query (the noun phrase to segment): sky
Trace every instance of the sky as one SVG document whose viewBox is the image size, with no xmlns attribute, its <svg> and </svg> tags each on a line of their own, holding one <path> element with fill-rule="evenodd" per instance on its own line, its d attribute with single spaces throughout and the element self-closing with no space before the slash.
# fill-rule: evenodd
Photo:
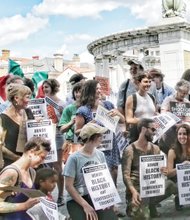
<svg viewBox="0 0 190 220">
<path fill-rule="evenodd" d="M 155 1 L 146 0 L 64 0 L 0 0 L 0 22 L 1 26 L 0 31 L 0 50 L 5 49 L 9 49 L 11 52 L 11 56 L 30 58 L 37 55 L 41 58 L 46 57 L 53 57 L 53 54 L 58 53 L 62 53 L 65 59 L 71 59 L 74 54 L 79 54 L 81 58 L 81 61 L 86 61 L 93 62 L 92 56 L 89 56 L 87 49 L 87 45 L 97 39 L 118 32 L 141 28 L 156 24 L 160 21 L 162 15 L 161 0 L 153 0 Z M 188 5 L 187 3 L 187 11 L 190 11 Z M 190 0 L 186 0 L 188 4 Z M 188 22 L 190 20 L 187 16 Z"/>
</svg>

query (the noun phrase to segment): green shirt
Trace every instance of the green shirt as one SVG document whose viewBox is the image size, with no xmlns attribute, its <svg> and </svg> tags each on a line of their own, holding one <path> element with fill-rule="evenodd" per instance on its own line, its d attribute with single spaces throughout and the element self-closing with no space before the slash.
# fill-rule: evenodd
<svg viewBox="0 0 190 220">
<path fill-rule="evenodd" d="M 71 104 L 64 108 L 63 112 L 62 113 L 61 118 L 59 122 L 59 126 L 61 126 L 69 123 L 76 114 L 77 108 L 76 104 L 74 103 Z M 72 126 L 65 134 L 65 139 L 68 140 L 72 140 L 73 142 L 74 138 L 74 126 Z"/>
</svg>

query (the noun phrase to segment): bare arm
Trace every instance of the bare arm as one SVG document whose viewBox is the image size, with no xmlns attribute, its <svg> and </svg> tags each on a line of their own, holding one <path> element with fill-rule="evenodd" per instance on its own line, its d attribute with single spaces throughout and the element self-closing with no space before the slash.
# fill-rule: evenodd
<svg viewBox="0 0 190 220">
<path fill-rule="evenodd" d="M 168 166 L 167 164 L 168 168 L 168 176 L 171 177 L 176 175 L 176 168 L 174 166 L 174 161 L 176 158 L 176 157 L 175 153 L 173 149 L 170 149 L 168 153 Z"/>
<path fill-rule="evenodd" d="M 74 184 L 74 178 L 72 177 L 67 177 L 66 175 L 65 180 L 65 185 L 66 189 L 70 195 L 73 199 L 74 200 L 83 208 L 86 215 L 86 220 L 98 220 L 98 217 L 93 207 L 89 205 L 89 203 L 81 196 L 80 195 L 75 188 L 73 184 Z"/>
<path fill-rule="evenodd" d="M 125 184 L 130 191 L 132 195 L 132 203 L 137 206 L 139 206 L 141 201 L 139 192 L 136 190 L 132 182 L 131 177 L 131 169 L 133 157 L 133 150 L 129 148 L 124 151 L 122 159 L 122 168 L 123 180 Z"/>
<path fill-rule="evenodd" d="M 30 199 L 25 202 L 21 203 L 14 203 L 4 202 L 5 198 L 11 194 L 11 192 L 8 192 L 0 191 L 0 213 L 9 213 L 17 211 L 21 211 L 26 210 L 39 202 L 39 200 L 38 198 L 34 198 Z M 8 186 L 13 186 L 15 185 L 17 181 L 18 175 L 16 171 L 12 169 L 6 169 L 0 176 L 0 185 L 1 187 Z"/>
<path fill-rule="evenodd" d="M 63 133 L 67 132 L 75 123 L 75 117 L 71 119 L 71 121 L 66 124 L 64 124 L 60 127 L 60 131 Z"/>
<path fill-rule="evenodd" d="M 75 134 L 78 135 L 79 135 L 80 132 L 85 123 L 85 122 L 84 118 L 80 115 L 77 115 L 75 119 Z"/>
<path fill-rule="evenodd" d="M 20 158 L 20 156 L 16 154 L 15 154 L 8 149 L 7 149 L 5 145 L 2 146 L 3 157 L 9 159 L 13 161 L 15 161 Z"/>
<path fill-rule="evenodd" d="M 139 119 L 135 117 L 134 118 L 133 109 L 133 97 L 132 95 L 128 97 L 125 104 L 125 111 L 126 123 L 129 124 L 137 124 L 139 121 Z"/>
</svg>

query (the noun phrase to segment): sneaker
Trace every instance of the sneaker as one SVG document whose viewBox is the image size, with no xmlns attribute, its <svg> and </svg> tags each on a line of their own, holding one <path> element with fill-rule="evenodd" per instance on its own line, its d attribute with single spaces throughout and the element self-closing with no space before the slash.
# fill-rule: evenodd
<svg viewBox="0 0 190 220">
<path fill-rule="evenodd" d="M 64 201 L 63 197 L 59 197 L 57 201 L 58 208 L 59 207 L 64 205 Z"/>
</svg>

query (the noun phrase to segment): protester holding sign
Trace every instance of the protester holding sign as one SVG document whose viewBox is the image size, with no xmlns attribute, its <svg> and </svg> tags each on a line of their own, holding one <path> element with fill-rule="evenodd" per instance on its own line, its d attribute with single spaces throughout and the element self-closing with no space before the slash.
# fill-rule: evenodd
<svg viewBox="0 0 190 220">
<path fill-rule="evenodd" d="M 177 183 L 176 169 L 176 164 L 185 163 L 190 163 L 190 142 L 189 144 L 190 138 L 190 126 L 186 124 L 181 124 L 177 129 L 177 139 L 173 147 L 169 150 L 168 155 L 168 164 L 167 168 L 168 168 L 167 172 L 167 176 L 173 181 L 176 183 Z M 181 208 L 181 206 L 179 204 L 179 199 L 177 194 L 175 197 L 175 206 L 176 210 L 180 210 Z"/>
<path fill-rule="evenodd" d="M 1 171 L 0 176 L 0 187 L 9 186 L 19 186 L 24 189 L 30 189 L 35 187 L 33 185 L 35 177 L 35 172 L 33 168 L 37 168 L 43 161 L 47 155 L 50 150 L 50 142 L 45 139 L 41 137 L 33 137 L 26 143 L 23 154 L 17 161 L 6 167 Z M 9 190 L 9 197 L 4 191 L 0 191 L 0 213 L 5 213 L 0 215 L 5 220 L 10 220 L 14 219 L 19 220 L 31 220 L 31 218 L 26 214 L 26 210 L 34 205 L 39 202 L 39 198 L 29 198 L 22 193 L 18 193 L 13 196 Z"/>
<path fill-rule="evenodd" d="M 165 98 L 161 106 L 161 113 L 167 112 L 171 112 L 171 103 L 174 102 L 177 104 L 188 103 L 190 103 L 186 97 L 189 93 L 190 89 L 190 83 L 187 81 L 183 79 L 182 79 L 176 83 L 175 90 L 176 90 L 175 94 L 172 95 Z M 168 154 L 169 147 L 171 147 L 174 143 L 176 139 L 177 135 L 176 134 L 176 126 L 174 126 L 166 132 L 162 138 L 159 143 L 160 148 L 164 153 Z M 174 113 L 175 115 L 175 110 Z"/>
<path fill-rule="evenodd" d="M 140 186 L 139 171 L 140 167 L 139 160 L 140 156 L 151 155 L 156 155 L 160 154 L 160 148 L 156 145 L 151 143 L 153 139 L 155 132 L 155 124 L 153 120 L 144 118 L 139 121 L 137 127 L 139 134 L 138 139 L 126 148 L 123 153 L 122 162 L 122 167 L 123 179 L 126 186 L 126 198 L 128 201 L 127 212 L 128 216 L 135 217 L 138 219 L 149 219 L 149 216 L 154 217 L 159 216 L 156 209 L 156 204 L 158 203 L 172 194 L 172 182 L 167 182 L 166 187 L 165 195 L 160 197 L 160 195 L 157 199 L 151 198 L 152 199 L 146 198 L 140 198 Z M 151 170 L 147 172 L 151 175 Z M 151 176 L 146 177 L 151 179 Z"/>
<path fill-rule="evenodd" d="M 30 99 L 32 93 L 29 87 L 19 84 L 15 84 L 11 83 L 7 88 L 6 91 L 7 95 L 7 99 L 11 102 L 11 104 L 5 111 L 5 112 L 0 115 L 0 118 L 2 123 L 2 127 L 6 132 L 4 145 L 2 149 L 3 150 L 3 154 L 5 165 L 6 166 L 10 164 L 20 158 L 22 152 L 26 141 L 26 130 L 25 125 L 26 119 L 27 121 L 30 116 L 26 114 L 28 113 L 26 109 Z M 21 150 L 18 150 L 18 148 L 22 148 Z M 23 147 L 23 149 L 21 146 L 22 143 Z"/>
<path fill-rule="evenodd" d="M 79 106 L 79 102 L 81 94 L 81 91 L 83 83 L 82 82 L 78 82 L 73 86 L 72 93 L 74 102 L 71 104 L 65 107 L 62 113 L 61 118 L 59 122 L 60 131 L 65 134 L 64 135 L 65 139 L 63 149 L 63 159 L 64 163 L 65 163 L 70 153 L 74 152 L 78 147 L 77 146 L 76 137 L 74 133 L 75 119 L 77 109 Z"/>
<path fill-rule="evenodd" d="M 78 134 L 84 125 L 89 122 L 95 119 L 96 113 L 99 104 L 100 105 L 101 105 L 108 110 L 109 110 L 109 116 L 119 116 L 121 124 L 122 123 L 124 123 L 125 119 L 123 115 L 116 109 L 114 109 L 114 107 L 112 103 L 108 101 L 102 101 L 101 98 L 101 87 L 98 81 L 94 80 L 89 80 L 84 83 L 81 93 L 80 103 L 80 107 L 78 109 L 76 114 L 75 133 Z M 112 150 L 108 150 L 104 152 L 108 166 L 112 175 L 113 179 L 116 185 L 117 180 L 117 176 L 118 166 L 120 163 L 120 155 L 115 138 L 114 134 L 113 136 L 113 146 Z"/>
<path fill-rule="evenodd" d="M 79 136 L 85 145 L 78 151 L 70 155 L 67 161 L 64 169 L 65 183 L 66 190 L 68 191 L 67 206 L 68 211 L 72 220 L 96 220 L 111 219 L 116 220 L 117 218 L 112 208 L 111 207 L 104 210 L 95 211 L 85 183 L 84 178 L 82 172 L 82 167 L 87 167 L 93 165 L 101 164 L 106 162 L 104 154 L 96 148 L 100 145 L 102 138 L 102 134 L 106 132 L 107 129 L 103 127 L 90 122 L 83 126 L 80 132 Z"/>
<path fill-rule="evenodd" d="M 49 104 L 46 99 L 47 107 L 47 111 L 49 118 L 50 119 L 51 119 L 56 128 L 56 132 L 55 137 L 56 141 L 57 155 L 58 161 L 53 164 L 54 168 L 55 168 L 59 175 L 58 186 L 58 206 L 60 206 L 64 204 L 63 198 L 63 194 L 64 182 L 62 174 L 61 176 L 62 170 L 62 155 L 63 137 L 62 133 L 60 132 L 58 124 L 64 107 L 64 102 L 56 96 L 59 90 L 60 85 L 58 81 L 55 79 L 48 79 L 44 81 L 42 85 L 45 96 L 49 98 L 48 101 L 50 98 Z"/>
<path fill-rule="evenodd" d="M 135 141 L 138 137 L 136 137 L 137 132 L 136 127 L 137 123 L 139 122 L 141 118 L 145 118 L 146 117 L 148 118 L 156 115 L 156 108 L 155 99 L 152 95 L 148 93 L 151 85 L 151 79 L 149 75 L 145 74 L 141 74 L 136 77 L 136 81 L 138 82 L 138 91 L 132 95 L 130 95 L 127 99 L 125 106 L 125 111 L 126 123 L 128 124 L 129 128 L 129 137 L 131 142 Z"/>
</svg>

